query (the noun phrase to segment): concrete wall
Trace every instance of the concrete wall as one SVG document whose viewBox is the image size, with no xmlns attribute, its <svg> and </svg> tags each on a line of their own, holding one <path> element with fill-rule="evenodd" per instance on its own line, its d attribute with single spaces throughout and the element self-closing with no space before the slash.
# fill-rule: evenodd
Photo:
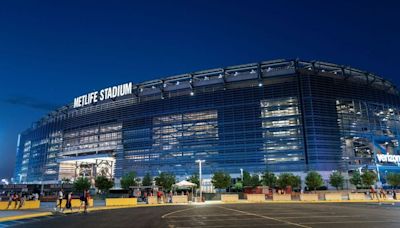
<svg viewBox="0 0 400 228">
<path fill-rule="evenodd" d="M 325 193 L 325 200 L 329 200 L 327 201 L 332 200 L 336 201 L 338 200 L 342 200 L 342 193 L 338 192 L 336 193 Z"/>
<path fill-rule="evenodd" d="M 173 195 L 172 198 L 172 203 L 188 203 L 188 196 L 186 195 Z"/>
<path fill-rule="evenodd" d="M 291 201 L 292 199 L 290 194 L 273 194 L 273 201 Z"/>
<path fill-rule="evenodd" d="M 300 194 L 300 201 L 318 201 L 319 197 L 318 194 Z"/>
<path fill-rule="evenodd" d="M 265 195 L 263 194 L 247 194 L 247 201 L 252 202 L 265 202 Z"/>
<path fill-rule="evenodd" d="M 137 198 L 106 198 L 105 203 L 106 201 L 106 206 L 130 206 L 137 205 Z"/>
<path fill-rule="evenodd" d="M 238 202 L 239 199 L 238 194 L 221 194 L 221 201 L 224 202 Z"/>
<path fill-rule="evenodd" d="M 342 194 L 340 193 L 325 193 L 324 196 L 325 196 L 325 200 L 330 201 L 341 201 L 342 199 Z"/>
<path fill-rule="evenodd" d="M 350 193 L 348 194 L 349 200 L 366 200 L 365 194 L 363 193 Z"/>
<path fill-rule="evenodd" d="M 23 205 L 20 209 L 36 209 L 40 208 L 40 201 L 36 200 L 38 201 L 25 201 Z M 4 201 L 0 202 L 0 210 L 6 210 L 8 205 L 8 201 Z M 14 209 L 15 205 L 15 202 L 12 202 L 9 208 L 9 210 L 10 210 Z M 19 206 L 19 202 L 17 202 L 17 208 L 16 206 L 17 210 Z"/>
<path fill-rule="evenodd" d="M 157 196 L 148 196 L 147 201 L 148 204 L 158 204 L 158 201 Z"/>
</svg>

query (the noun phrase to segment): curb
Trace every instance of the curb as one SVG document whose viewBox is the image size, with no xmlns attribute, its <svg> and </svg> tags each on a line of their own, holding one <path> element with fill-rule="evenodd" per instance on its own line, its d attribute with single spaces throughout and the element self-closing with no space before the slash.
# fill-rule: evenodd
<svg viewBox="0 0 400 228">
<path fill-rule="evenodd" d="M 0 218 L 0 222 L 4 222 L 16 220 L 26 219 L 40 217 L 49 216 L 54 214 L 50 212 L 43 212 L 41 213 L 28 214 L 24 215 L 10 216 L 2 218 Z"/>
</svg>

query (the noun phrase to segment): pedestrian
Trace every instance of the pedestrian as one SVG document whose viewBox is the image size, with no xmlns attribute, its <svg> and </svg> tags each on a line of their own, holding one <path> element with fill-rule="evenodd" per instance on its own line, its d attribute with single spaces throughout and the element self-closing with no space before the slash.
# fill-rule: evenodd
<svg viewBox="0 0 400 228">
<path fill-rule="evenodd" d="M 386 194 L 383 188 L 381 188 L 380 191 L 379 195 L 380 197 L 381 198 L 386 199 Z"/>
<path fill-rule="evenodd" d="M 18 209 L 21 209 L 24 205 L 26 197 L 26 195 L 22 193 L 20 193 L 19 198 L 19 205 Z"/>
<path fill-rule="evenodd" d="M 18 209 L 17 208 L 19 201 L 19 194 L 14 194 L 14 198 L 13 201 L 15 202 L 14 209 Z"/>
<path fill-rule="evenodd" d="M 61 190 L 59 191 L 57 196 L 58 198 L 58 204 L 57 204 L 55 209 L 56 211 L 58 206 L 60 211 L 61 211 L 62 207 L 62 201 L 64 197 L 64 194 L 63 189 L 59 189 Z"/>
<path fill-rule="evenodd" d="M 396 200 L 397 200 L 397 195 L 396 190 L 393 190 L 393 199 Z"/>
<path fill-rule="evenodd" d="M 87 207 L 89 206 L 89 202 L 88 204 L 90 197 L 90 195 L 88 190 L 85 191 L 85 195 L 84 202 L 85 202 L 84 207 L 84 212 L 86 215 L 87 211 Z"/>
<path fill-rule="evenodd" d="M 173 194 L 171 190 L 170 191 L 168 195 L 168 203 L 172 203 L 172 194 Z"/>
<path fill-rule="evenodd" d="M 7 209 L 9 209 L 9 208 L 14 200 L 15 196 L 15 192 L 14 194 L 10 194 L 9 196 Z"/>
<path fill-rule="evenodd" d="M 374 198 L 375 197 L 379 200 L 378 194 L 377 193 L 373 186 L 371 184 L 370 191 L 370 196 L 372 201 Z"/>
<path fill-rule="evenodd" d="M 161 203 L 161 191 L 157 191 L 157 202 L 160 203 Z"/>
<path fill-rule="evenodd" d="M 72 192 L 69 192 L 67 195 L 66 199 L 66 203 L 65 207 L 66 209 L 70 209 L 72 213 L 73 209 L 72 208 Z"/>
<path fill-rule="evenodd" d="M 83 193 L 80 197 L 80 201 L 81 203 L 80 202 L 79 212 L 82 210 L 80 209 L 86 205 L 84 205 L 85 203 L 85 195 L 86 189 L 84 189 Z"/>
</svg>

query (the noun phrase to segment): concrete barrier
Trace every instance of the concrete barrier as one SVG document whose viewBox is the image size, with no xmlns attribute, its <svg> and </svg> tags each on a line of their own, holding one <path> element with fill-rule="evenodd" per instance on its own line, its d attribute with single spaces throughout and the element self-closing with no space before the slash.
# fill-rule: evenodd
<svg viewBox="0 0 400 228">
<path fill-rule="evenodd" d="M 147 201 L 148 204 L 158 204 L 158 201 L 157 196 L 148 196 Z"/>
<path fill-rule="evenodd" d="M 40 207 L 40 201 L 36 200 L 37 201 L 25 201 L 23 205 L 20 209 L 39 209 Z M 6 210 L 8 205 L 8 201 L 4 201 L 0 202 L 0 210 Z M 15 209 L 15 202 L 12 202 L 9 208 L 9 210 L 11 210 Z M 19 206 L 19 202 L 17 202 L 17 206 L 16 208 L 17 210 Z"/>
<path fill-rule="evenodd" d="M 221 201 L 224 202 L 238 202 L 239 198 L 238 194 L 221 194 Z"/>
<path fill-rule="evenodd" d="M 188 196 L 186 195 L 173 195 L 172 198 L 172 203 L 188 203 Z"/>
<path fill-rule="evenodd" d="M 318 194 L 300 194 L 300 201 L 318 201 L 319 199 L 319 198 Z"/>
<path fill-rule="evenodd" d="M 265 195 L 263 194 L 247 194 L 247 201 L 252 202 L 265 202 Z"/>
<path fill-rule="evenodd" d="M 137 198 L 106 198 L 105 203 L 106 201 L 106 206 L 130 206 L 137 205 Z"/>
<path fill-rule="evenodd" d="M 274 202 L 275 201 L 290 201 L 292 200 L 291 195 L 292 194 L 273 194 L 272 198 Z"/>
<path fill-rule="evenodd" d="M 363 193 L 350 193 L 348 194 L 349 200 L 366 200 L 365 194 Z"/>
<path fill-rule="evenodd" d="M 342 199 L 342 194 L 340 193 L 325 193 L 324 196 L 325 196 L 325 200 L 328 201 L 341 201 Z"/>
<path fill-rule="evenodd" d="M 72 199 L 71 202 L 71 206 L 72 208 L 76 208 L 81 206 L 81 202 L 80 199 Z M 89 204 L 88 207 L 93 207 L 94 203 L 93 204 L 93 199 L 89 199 L 88 204 Z M 63 199 L 62 202 L 62 207 L 65 208 L 66 204 L 66 199 Z M 58 204 L 58 199 L 56 203 L 55 204 L 55 205 Z"/>
</svg>

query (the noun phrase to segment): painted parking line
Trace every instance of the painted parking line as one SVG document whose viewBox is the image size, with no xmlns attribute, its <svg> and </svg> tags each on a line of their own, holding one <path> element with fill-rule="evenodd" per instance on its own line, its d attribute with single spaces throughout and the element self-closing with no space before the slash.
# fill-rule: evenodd
<svg viewBox="0 0 400 228">
<path fill-rule="evenodd" d="M 193 208 L 188 208 L 175 211 L 162 215 L 161 218 L 163 218 L 163 219 L 173 214 L 185 211 L 190 210 L 196 209 L 196 207 L 191 207 Z"/>
<path fill-rule="evenodd" d="M 254 216 L 263 218 L 280 222 L 295 226 L 306 228 L 310 228 L 312 227 L 300 224 L 287 221 L 279 219 L 272 217 L 261 215 L 244 211 L 228 208 L 220 206 L 218 206 L 218 207 L 223 209 L 237 212 L 249 215 L 253 215 Z"/>
<path fill-rule="evenodd" d="M 383 224 L 388 223 L 400 223 L 399 221 L 395 221 L 381 220 L 374 220 L 370 221 L 336 221 L 318 222 L 305 222 L 301 224 L 304 224 L 309 225 L 326 224 L 356 224 L 373 223 L 381 223 L 380 226 L 380 227 L 384 227 Z"/>
</svg>

